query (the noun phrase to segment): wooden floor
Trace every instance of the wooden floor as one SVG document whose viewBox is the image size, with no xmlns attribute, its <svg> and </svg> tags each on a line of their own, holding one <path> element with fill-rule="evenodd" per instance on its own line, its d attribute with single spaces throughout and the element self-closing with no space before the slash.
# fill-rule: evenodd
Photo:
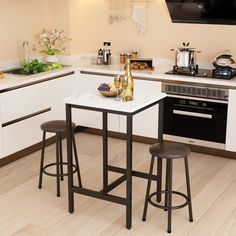
<svg viewBox="0 0 236 236">
<path fill-rule="evenodd" d="M 78 235 L 85 236 L 102 236 L 119 235 L 138 236 L 167 235 L 166 230 L 167 214 L 162 210 L 149 206 L 146 222 L 141 222 L 146 184 L 146 180 L 134 177 L 133 182 L 133 226 L 131 230 L 125 229 L 125 207 L 120 205 L 78 195 L 75 196 L 75 214 L 69 214 L 67 210 L 67 179 L 61 185 L 63 194 L 60 198 L 56 198 L 56 185 L 54 177 L 44 176 L 43 189 L 37 189 L 40 151 L 26 157 L 0 169 L 0 236 L 74 236 Z M 173 212 L 172 235 L 182 236 L 186 235 L 193 236 L 236 236 L 236 161 L 202 154 L 191 153 L 189 161 L 193 202 L 194 223 L 189 223 L 187 207 Z M 77 134 L 77 142 L 81 167 L 83 184 L 87 187 L 99 190 L 102 185 L 102 172 L 101 163 L 102 140 L 100 136 L 85 134 Z M 123 166 L 125 162 L 125 141 L 109 138 L 109 147 L 110 163 L 119 166 Z M 148 171 L 150 158 L 148 151 L 149 145 L 134 143 L 134 169 Z M 174 165 L 174 186 L 176 190 L 185 191 L 185 184 L 183 164 L 181 160 L 175 160 Z M 53 144 L 46 149 L 46 158 L 49 162 L 54 160 L 55 148 Z M 125 185 L 123 184 L 112 193 L 124 195 Z M 111 174 L 111 180 L 120 175 Z M 182 200 L 177 198 L 173 200 L 177 203 Z M 65 155 L 67 149 L 63 148 Z"/>
</svg>

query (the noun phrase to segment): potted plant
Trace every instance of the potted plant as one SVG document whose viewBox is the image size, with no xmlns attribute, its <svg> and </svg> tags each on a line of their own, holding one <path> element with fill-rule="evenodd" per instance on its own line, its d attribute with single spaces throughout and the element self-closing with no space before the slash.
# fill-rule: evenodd
<svg viewBox="0 0 236 236">
<path fill-rule="evenodd" d="M 46 61 L 50 63 L 54 63 L 58 61 L 58 59 L 56 56 L 56 54 L 63 52 L 66 48 L 65 47 L 65 43 L 70 40 L 72 40 L 63 32 L 65 31 L 59 31 L 55 29 L 50 31 L 48 30 L 44 30 L 39 36 L 39 44 L 42 49 L 44 49 L 39 52 L 45 53 L 47 54 Z"/>
</svg>

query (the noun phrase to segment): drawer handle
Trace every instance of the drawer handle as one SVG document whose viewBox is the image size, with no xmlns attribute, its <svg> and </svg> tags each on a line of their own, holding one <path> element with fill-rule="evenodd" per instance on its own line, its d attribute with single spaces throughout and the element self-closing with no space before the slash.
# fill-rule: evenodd
<svg viewBox="0 0 236 236">
<path fill-rule="evenodd" d="M 4 127 L 17 123 L 30 118 L 34 117 L 47 112 L 51 111 L 51 107 L 44 109 L 30 114 L 16 119 L 6 122 L 2 124 L 2 127 Z"/>
<path fill-rule="evenodd" d="M 212 119 L 212 115 L 210 114 L 206 114 L 194 112 L 183 111 L 179 110 L 173 110 L 173 114 L 175 114 L 187 116 L 199 117 L 201 118 Z"/>
</svg>

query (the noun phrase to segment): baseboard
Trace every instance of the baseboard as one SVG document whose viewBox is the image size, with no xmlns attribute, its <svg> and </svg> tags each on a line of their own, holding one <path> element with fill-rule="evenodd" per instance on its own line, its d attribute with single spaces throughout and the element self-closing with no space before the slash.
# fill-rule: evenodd
<svg viewBox="0 0 236 236">
<path fill-rule="evenodd" d="M 24 157 L 37 151 L 41 149 L 41 142 L 35 144 L 20 151 L 0 159 L 0 167 L 4 166 Z M 236 153 L 218 149 L 211 148 L 192 145 L 188 144 L 183 144 L 189 146 L 191 150 L 191 151 L 199 153 L 217 156 L 226 158 L 235 159 L 236 159 Z M 75 131 L 80 132 L 97 135 L 102 135 L 102 130 L 100 129 L 91 128 L 80 126 L 78 126 Z M 133 137 L 133 141 L 151 145 L 157 142 L 157 140 L 153 138 L 149 138 L 135 135 Z M 116 132 L 112 131 L 109 131 L 108 134 L 109 137 L 125 140 L 127 136 L 123 133 Z M 48 138 L 46 141 L 46 146 L 53 144 L 56 140 L 54 135 L 54 137 Z M 62 138 L 66 138 L 66 135 L 63 135 Z"/>
</svg>

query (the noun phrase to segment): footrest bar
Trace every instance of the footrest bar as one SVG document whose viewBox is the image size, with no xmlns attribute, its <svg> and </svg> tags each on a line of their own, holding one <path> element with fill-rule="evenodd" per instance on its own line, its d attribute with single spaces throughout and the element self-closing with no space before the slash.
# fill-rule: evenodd
<svg viewBox="0 0 236 236">
<path fill-rule="evenodd" d="M 126 169 L 124 168 L 114 166 L 108 165 L 108 170 L 113 172 L 125 174 L 126 173 Z M 149 178 L 149 174 L 143 172 L 137 171 L 132 171 L 132 174 L 133 176 L 142 178 L 147 179 Z M 156 175 L 152 175 L 152 180 L 157 180 L 158 176 Z"/>
<path fill-rule="evenodd" d="M 103 189 L 99 192 L 107 193 L 111 191 L 121 184 L 125 181 L 126 181 L 126 175 L 122 175 L 122 176 L 111 183 L 104 189 Z"/>
<path fill-rule="evenodd" d="M 109 201 L 115 203 L 117 203 L 123 205 L 127 205 L 127 200 L 124 198 L 108 194 L 106 194 L 92 190 L 84 188 L 72 187 L 72 191 L 77 193 L 80 194 L 96 198 L 103 200 Z"/>
</svg>

